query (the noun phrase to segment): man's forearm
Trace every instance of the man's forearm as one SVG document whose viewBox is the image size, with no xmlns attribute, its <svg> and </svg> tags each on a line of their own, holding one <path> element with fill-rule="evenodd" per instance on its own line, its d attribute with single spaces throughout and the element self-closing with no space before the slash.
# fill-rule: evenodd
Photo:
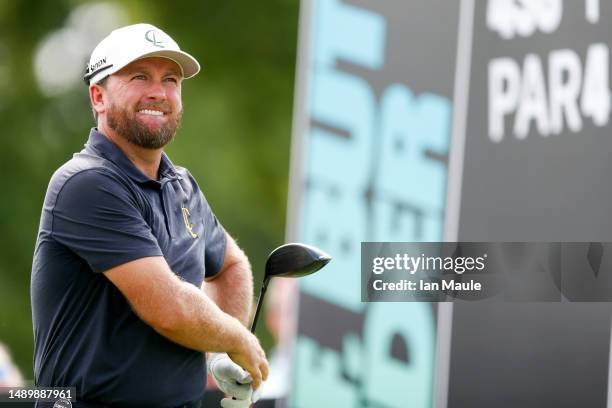
<svg viewBox="0 0 612 408">
<path fill-rule="evenodd" d="M 161 334 L 171 340 L 185 347 L 201 351 L 218 351 L 233 352 L 245 346 L 241 343 L 244 339 L 241 326 L 242 322 L 224 312 L 210 299 L 194 286 L 184 282 L 176 299 L 179 305 L 174 310 L 181 310 L 173 324 L 162 327 L 154 327 Z"/>
<path fill-rule="evenodd" d="M 198 351 L 226 352 L 231 359 L 250 373 L 253 379 L 253 384 L 258 385 L 267 375 L 267 365 L 264 352 L 257 339 L 244 326 L 244 322 L 222 311 L 216 303 L 199 288 L 182 280 L 172 272 L 164 258 L 160 256 L 142 258 L 119 265 L 104 272 L 105 276 L 118 288 L 128 301 L 137 315 L 159 333 L 173 342 Z"/>
<path fill-rule="evenodd" d="M 137 315 L 144 321 L 165 337 L 183 346 L 202 351 L 232 351 L 244 347 L 245 336 L 249 334 L 237 319 L 225 313 L 197 287 L 178 278 L 169 268 L 163 257 L 146 257 L 120 265 L 105 272 L 105 276 L 116 285 L 129 302 Z"/>
<path fill-rule="evenodd" d="M 252 304 L 253 288 L 252 272 L 248 261 L 241 261 L 230 265 L 217 277 L 214 280 L 203 283 L 203 291 L 226 313 L 237 318 L 243 325 L 247 326 Z"/>
</svg>

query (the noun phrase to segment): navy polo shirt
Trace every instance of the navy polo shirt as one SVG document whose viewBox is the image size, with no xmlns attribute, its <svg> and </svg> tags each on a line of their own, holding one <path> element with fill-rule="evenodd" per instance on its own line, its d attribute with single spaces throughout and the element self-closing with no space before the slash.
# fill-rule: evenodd
<svg viewBox="0 0 612 408">
<path fill-rule="evenodd" d="M 201 398 L 205 384 L 205 361 L 203 353 L 180 346 L 157 333 L 134 313 L 124 296 L 101 272 L 135 259 L 152 256 L 164 256 L 173 272 L 185 281 L 200 287 L 204 278 L 216 275 L 223 264 L 226 242 L 225 231 L 214 215 L 193 177 L 186 169 L 173 165 L 164 153 L 161 161 L 158 180 L 152 180 L 142 173 L 115 144 L 93 128 L 85 148 L 55 172 L 50 181 L 44 203 L 33 262 L 31 290 L 35 346 L 34 367 L 37 386 L 75 386 L 81 400 L 123 407 L 172 407 Z"/>
</svg>

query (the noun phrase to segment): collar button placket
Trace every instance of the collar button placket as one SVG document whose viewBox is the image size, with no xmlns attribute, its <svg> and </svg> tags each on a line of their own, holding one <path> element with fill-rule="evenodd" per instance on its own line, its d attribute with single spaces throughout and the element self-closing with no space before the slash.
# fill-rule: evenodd
<svg viewBox="0 0 612 408">
<path fill-rule="evenodd" d="M 168 185 L 167 180 L 163 180 L 160 184 L 159 193 L 161 197 L 162 209 L 165 223 L 168 234 L 171 240 L 174 236 L 173 231 L 173 227 L 171 209 L 172 204 L 169 195 L 170 197 L 171 192 L 166 190 L 168 190 Z"/>
</svg>

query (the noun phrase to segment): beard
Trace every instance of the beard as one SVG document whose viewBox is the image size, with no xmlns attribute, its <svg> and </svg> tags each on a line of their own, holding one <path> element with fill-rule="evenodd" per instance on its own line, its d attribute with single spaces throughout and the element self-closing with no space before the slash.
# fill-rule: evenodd
<svg viewBox="0 0 612 408">
<path fill-rule="evenodd" d="M 175 115 L 168 113 L 168 122 L 155 129 L 153 129 L 139 122 L 135 111 L 131 111 L 126 108 L 121 108 L 113 104 L 108 110 L 107 115 L 107 122 L 109 127 L 129 142 L 140 147 L 147 149 L 160 149 L 169 143 L 175 137 L 176 131 L 180 126 L 182 115 L 182 110 Z M 159 109 L 165 111 L 169 111 L 158 104 L 150 104 L 139 109 Z"/>
</svg>

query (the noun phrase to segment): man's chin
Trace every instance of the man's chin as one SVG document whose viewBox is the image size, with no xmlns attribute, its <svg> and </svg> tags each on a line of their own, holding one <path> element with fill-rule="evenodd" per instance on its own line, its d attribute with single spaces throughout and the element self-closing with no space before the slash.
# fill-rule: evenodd
<svg viewBox="0 0 612 408">
<path fill-rule="evenodd" d="M 172 117 L 165 117 L 161 118 L 137 113 L 133 114 L 126 114 L 125 111 L 123 117 L 119 114 L 111 115 L 112 120 L 109 120 L 109 126 L 131 144 L 146 149 L 155 150 L 163 148 L 166 145 L 174 138 L 178 125 L 173 122 Z"/>
<path fill-rule="evenodd" d="M 169 123 L 168 118 L 163 118 L 165 117 L 160 118 L 152 116 L 137 114 L 134 119 L 134 120 L 141 128 L 146 129 L 150 132 L 157 132 L 161 130 L 165 126 Z"/>
<path fill-rule="evenodd" d="M 148 135 L 147 139 L 133 140 L 129 141 L 135 145 L 145 149 L 152 150 L 156 150 L 164 148 L 166 145 L 172 141 L 173 137 L 165 139 L 158 136 Z"/>
</svg>

